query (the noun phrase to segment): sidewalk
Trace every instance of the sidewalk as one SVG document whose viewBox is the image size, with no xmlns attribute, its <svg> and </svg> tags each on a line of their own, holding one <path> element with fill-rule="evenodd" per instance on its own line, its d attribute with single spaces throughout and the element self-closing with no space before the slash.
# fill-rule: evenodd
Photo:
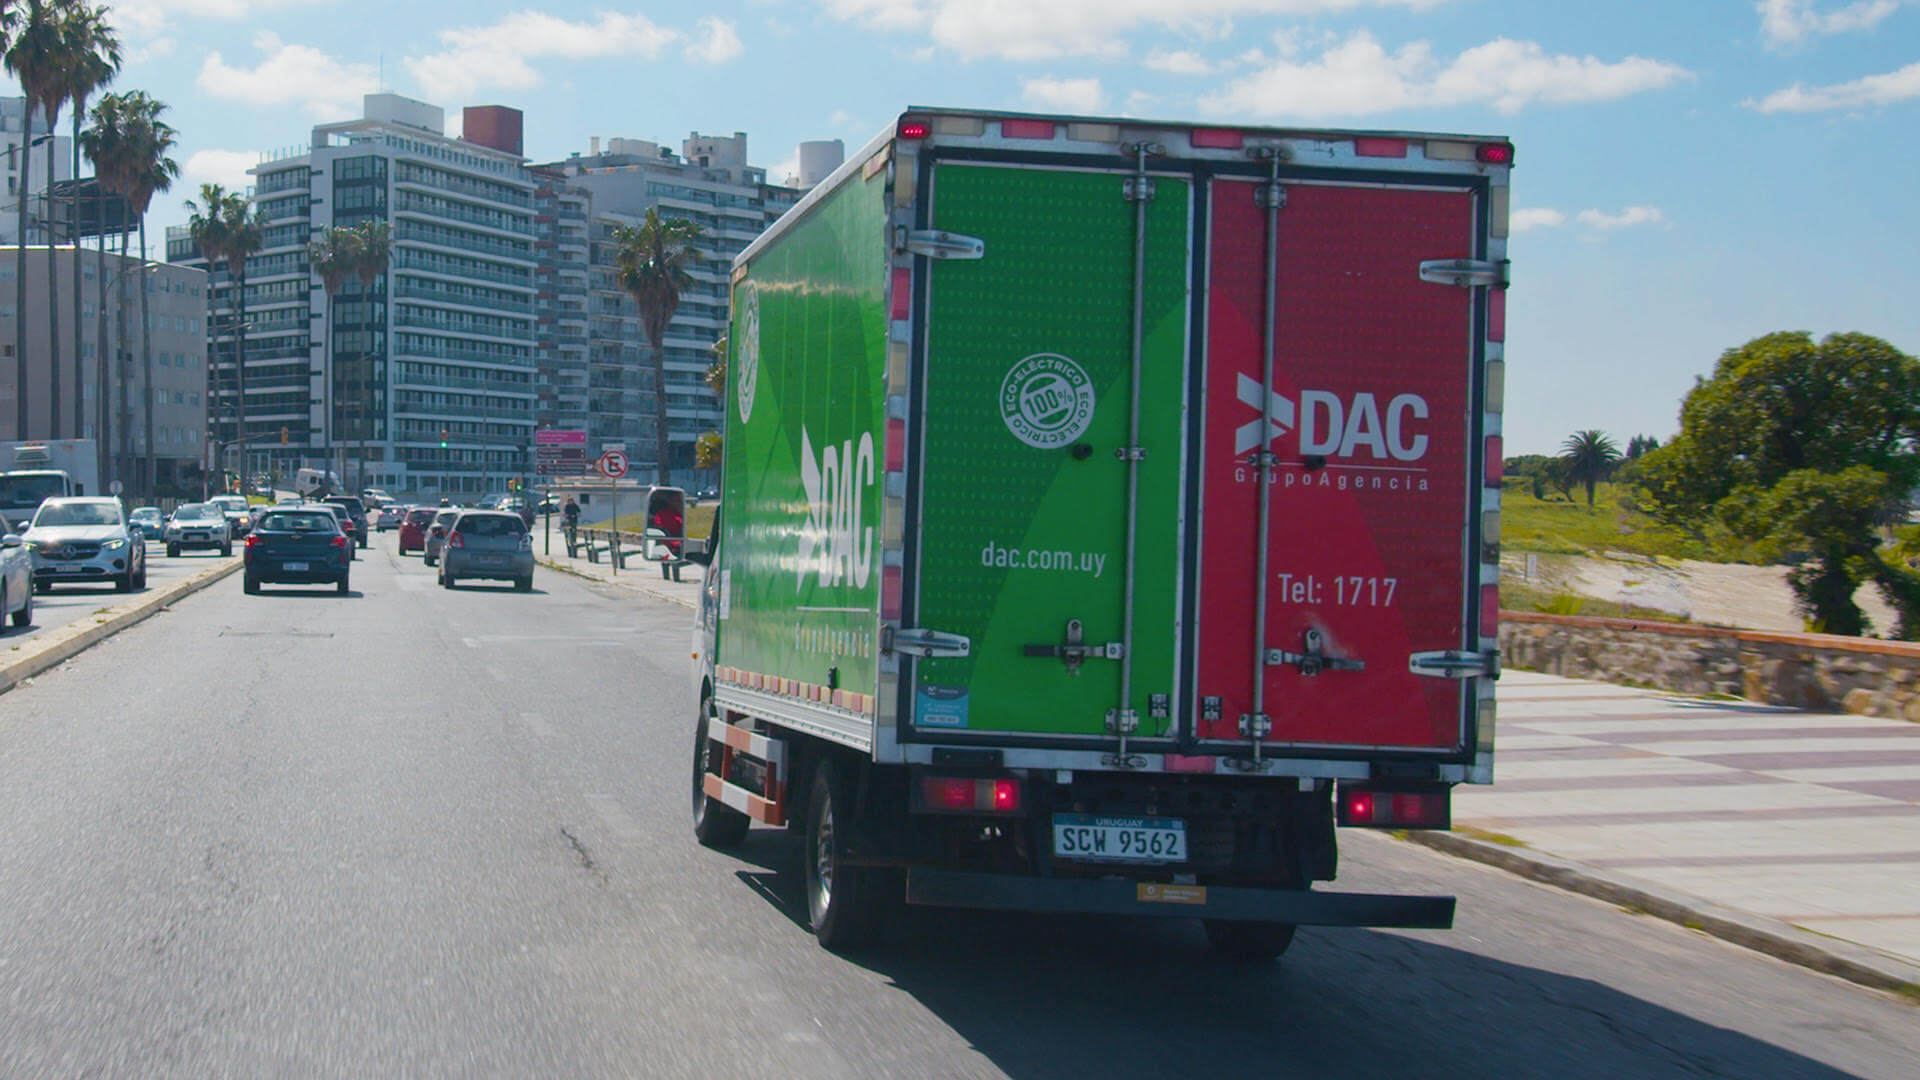
<svg viewBox="0 0 1920 1080">
<path fill-rule="evenodd" d="M 550 554 L 544 532 L 536 527 L 532 539 L 534 552 L 537 563 L 551 569 L 611 585 L 689 608 L 697 608 L 699 593 L 704 577 L 704 567 L 691 563 L 680 566 L 680 581 L 665 579 L 658 564 L 644 563 L 635 557 L 616 573 L 610 561 L 604 557 L 598 562 L 591 562 L 583 555 L 569 559 L 563 537 L 558 528 L 552 533 Z"/>
<path fill-rule="evenodd" d="M 1512 670 L 1501 678 L 1494 786 L 1455 788 L 1454 834 L 1413 834 L 1417 840 L 1620 902 L 1620 896 L 1646 896 L 1648 910 L 1803 963 L 1805 949 L 1829 953 L 1888 974 L 1880 983 L 1920 984 L 1920 725 L 1902 721 L 1804 712 L 1737 701 L 1708 701 Z M 1737 924 L 1725 933 L 1714 920 Z"/>
</svg>

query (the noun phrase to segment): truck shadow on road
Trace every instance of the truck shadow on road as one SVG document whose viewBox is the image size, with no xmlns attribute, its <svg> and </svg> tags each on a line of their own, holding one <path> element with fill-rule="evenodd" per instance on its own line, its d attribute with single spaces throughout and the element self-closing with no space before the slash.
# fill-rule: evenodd
<svg viewBox="0 0 1920 1080">
<path fill-rule="evenodd" d="M 1426 935 L 1350 929 L 1304 929 L 1280 964 L 1240 965 L 1211 954 L 1196 921 L 1054 916 L 905 907 L 896 912 L 880 945 L 844 959 L 880 974 L 927 1007 L 1007 1075 L 1025 1080 L 1141 1077 L 1498 1077 L 1609 1078 L 1690 1075 L 1840 1079 L 1854 1074 L 1588 979 L 1506 961 L 1438 943 Z M 761 868 L 736 870 L 736 877 L 805 934 L 807 919 L 794 838 L 762 833 L 732 853 Z"/>
</svg>

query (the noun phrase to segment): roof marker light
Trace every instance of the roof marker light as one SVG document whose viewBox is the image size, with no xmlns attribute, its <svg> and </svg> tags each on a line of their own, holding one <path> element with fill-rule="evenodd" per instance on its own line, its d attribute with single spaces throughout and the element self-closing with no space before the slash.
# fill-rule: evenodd
<svg viewBox="0 0 1920 1080">
<path fill-rule="evenodd" d="M 1507 143 L 1480 144 L 1476 148 L 1476 158 L 1480 163 L 1496 165 L 1512 165 L 1514 158 L 1514 149 L 1512 145 Z"/>
<path fill-rule="evenodd" d="M 910 140 L 922 140 L 928 138 L 931 133 L 931 124 L 924 119 L 916 117 L 902 117 L 897 127 L 898 138 Z"/>
</svg>

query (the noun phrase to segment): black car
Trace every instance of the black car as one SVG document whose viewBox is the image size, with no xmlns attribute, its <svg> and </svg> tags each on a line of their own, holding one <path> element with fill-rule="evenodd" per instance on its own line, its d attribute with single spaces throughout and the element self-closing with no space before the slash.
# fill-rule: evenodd
<svg viewBox="0 0 1920 1080">
<path fill-rule="evenodd" d="M 365 505 L 360 498 L 348 495 L 329 495 L 317 501 L 342 507 L 346 510 L 350 521 L 350 533 L 358 548 L 365 549 L 369 545 L 369 527 Z"/>
<path fill-rule="evenodd" d="M 351 554 L 350 543 L 335 514 L 320 506 L 301 508 L 276 508 L 264 514 L 245 540 L 243 592 L 257 595 L 263 583 L 335 584 L 339 593 L 348 594 Z"/>
</svg>

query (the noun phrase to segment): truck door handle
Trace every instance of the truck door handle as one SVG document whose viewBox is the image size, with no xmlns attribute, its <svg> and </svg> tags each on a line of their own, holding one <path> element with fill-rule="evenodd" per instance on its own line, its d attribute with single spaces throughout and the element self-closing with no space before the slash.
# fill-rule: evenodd
<svg viewBox="0 0 1920 1080">
<path fill-rule="evenodd" d="M 1318 629 L 1310 629 L 1305 632 L 1304 651 L 1298 653 L 1277 649 L 1267 649 L 1264 660 L 1269 667 L 1289 664 L 1297 666 L 1303 676 L 1312 677 L 1329 670 L 1346 671 L 1361 671 L 1365 669 L 1365 661 L 1357 659 L 1327 655 L 1323 652 L 1324 638 Z"/>
</svg>

